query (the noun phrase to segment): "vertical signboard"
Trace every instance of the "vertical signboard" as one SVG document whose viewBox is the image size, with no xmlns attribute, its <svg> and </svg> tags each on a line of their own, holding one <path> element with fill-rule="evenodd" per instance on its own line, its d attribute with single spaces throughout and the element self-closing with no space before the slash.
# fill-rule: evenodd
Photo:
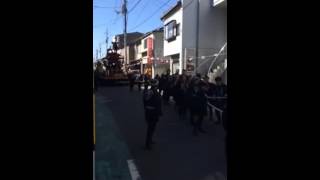
<svg viewBox="0 0 320 180">
<path fill-rule="evenodd" d="M 153 58 L 153 40 L 150 36 L 147 40 L 147 50 L 148 64 L 151 64 L 152 63 L 152 59 L 150 58 Z"/>
</svg>

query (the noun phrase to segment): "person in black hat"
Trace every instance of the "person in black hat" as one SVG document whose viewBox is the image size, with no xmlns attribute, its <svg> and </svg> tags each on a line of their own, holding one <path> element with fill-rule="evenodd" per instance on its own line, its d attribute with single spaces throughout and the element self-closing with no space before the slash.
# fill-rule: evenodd
<svg viewBox="0 0 320 180">
<path fill-rule="evenodd" d="M 153 140 L 152 142 L 153 135 L 155 131 L 156 125 L 159 120 L 159 118 L 162 114 L 161 99 L 161 97 L 158 91 L 157 92 L 158 81 L 154 79 L 153 78 L 150 82 L 151 88 L 149 89 L 145 89 L 143 93 L 143 100 L 145 113 L 145 117 L 147 125 L 147 132 L 146 136 L 145 149 L 147 150 L 151 150 L 152 148 Z"/>
<path fill-rule="evenodd" d="M 190 114 L 191 122 L 193 126 L 193 133 L 196 137 L 198 134 L 198 132 L 205 133 L 206 133 L 203 128 L 202 125 L 203 119 L 206 114 L 207 108 L 207 102 L 203 89 L 203 83 L 201 83 L 199 78 L 196 77 L 193 84 L 192 88 L 190 92 Z"/>
</svg>

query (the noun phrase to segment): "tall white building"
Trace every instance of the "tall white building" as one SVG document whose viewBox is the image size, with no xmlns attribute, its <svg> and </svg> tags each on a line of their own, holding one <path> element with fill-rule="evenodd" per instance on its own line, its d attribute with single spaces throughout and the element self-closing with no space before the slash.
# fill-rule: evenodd
<svg viewBox="0 0 320 180">
<path fill-rule="evenodd" d="M 198 38 L 198 67 L 197 71 L 205 75 L 210 64 L 213 60 L 213 55 L 218 53 L 219 51 L 227 41 L 227 5 L 226 0 L 183 0 L 177 2 L 177 4 L 166 12 L 161 18 L 164 26 L 164 57 L 170 60 L 170 65 L 171 73 L 175 73 L 177 71 L 182 72 L 181 69 L 187 69 L 192 70 L 192 66 L 195 65 L 196 59 L 197 36 Z M 197 32 L 197 22 L 199 19 L 199 28 Z M 196 10 L 199 4 L 199 11 Z"/>
</svg>

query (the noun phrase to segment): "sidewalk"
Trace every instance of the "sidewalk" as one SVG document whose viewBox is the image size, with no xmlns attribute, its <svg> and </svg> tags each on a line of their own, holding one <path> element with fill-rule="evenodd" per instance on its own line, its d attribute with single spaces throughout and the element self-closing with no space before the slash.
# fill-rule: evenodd
<svg viewBox="0 0 320 180">
<path fill-rule="evenodd" d="M 114 122 L 114 119 L 111 112 L 105 104 L 107 100 L 103 97 L 97 93 L 96 98 L 96 143 L 95 162 L 96 180 L 131 180 L 131 177 L 127 162 L 130 158 L 128 149 L 125 142 L 122 138 L 117 127 Z"/>
</svg>

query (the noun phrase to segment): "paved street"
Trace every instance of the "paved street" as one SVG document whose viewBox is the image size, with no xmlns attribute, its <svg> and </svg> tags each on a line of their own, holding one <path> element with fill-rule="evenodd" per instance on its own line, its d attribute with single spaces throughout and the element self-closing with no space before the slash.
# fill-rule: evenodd
<svg viewBox="0 0 320 180">
<path fill-rule="evenodd" d="M 107 180 L 120 179 L 127 180 L 131 179 L 127 160 L 134 160 L 142 180 L 222 180 L 226 173 L 226 160 L 224 150 L 224 132 L 221 125 L 212 125 L 205 118 L 204 127 L 208 134 L 201 134 L 197 137 L 192 136 L 192 128 L 188 121 L 180 121 L 173 105 L 163 106 L 164 115 L 160 118 L 154 138 L 156 143 L 153 151 L 149 152 L 143 149 L 145 140 L 146 128 L 144 117 L 141 93 L 136 89 L 131 93 L 126 85 L 121 87 L 110 87 L 100 88 L 96 96 L 96 132 L 97 136 L 96 145 L 96 180 Z"/>
</svg>

